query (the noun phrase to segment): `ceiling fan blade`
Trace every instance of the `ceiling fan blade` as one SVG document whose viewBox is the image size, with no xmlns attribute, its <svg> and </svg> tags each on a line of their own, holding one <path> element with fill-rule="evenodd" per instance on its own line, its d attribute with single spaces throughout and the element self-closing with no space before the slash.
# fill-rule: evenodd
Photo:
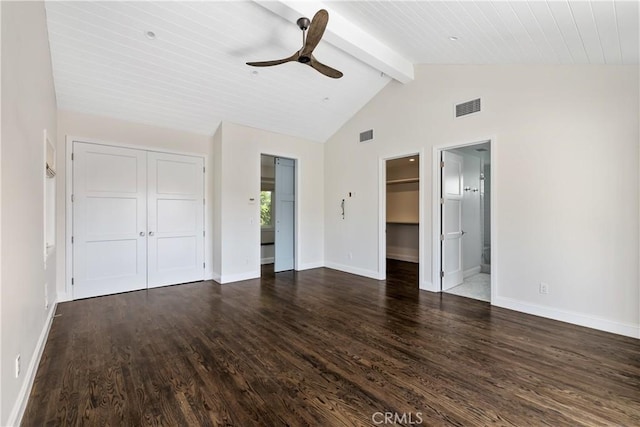
<svg viewBox="0 0 640 427">
<path fill-rule="evenodd" d="M 298 55 L 297 51 L 296 53 L 295 53 L 291 56 L 290 57 L 277 60 L 266 61 L 254 62 L 248 62 L 245 64 L 252 66 L 260 67 L 264 67 L 278 65 L 288 62 L 295 61 L 297 61 Z"/>
<path fill-rule="evenodd" d="M 319 62 L 311 55 L 311 60 L 307 64 L 321 73 L 329 77 L 337 79 L 342 77 L 343 73 L 337 70 Z"/>
<path fill-rule="evenodd" d="M 318 44 L 322 37 L 326 28 L 328 21 L 328 12 L 321 8 L 314 16 L 308 30 L 306 40 L 301 52 L 299 56 L 309 56 Z"/>
</svg>

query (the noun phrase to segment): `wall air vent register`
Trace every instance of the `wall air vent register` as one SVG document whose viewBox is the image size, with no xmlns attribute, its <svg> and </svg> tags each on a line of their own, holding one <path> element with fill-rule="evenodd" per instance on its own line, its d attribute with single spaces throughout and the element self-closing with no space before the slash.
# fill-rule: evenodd
<svg viewBox="0 0 640 427">
<path fill-rule="evenodd" d="M 367 142 L 373 140 L 373 129 L 372 129 L 365 131 L 360 133 L 359 139 L 360 137 L 360 142 Z"/>
<path fill-rule="evenodd" d="M 455 117 L 457 118 L 472 114 L 477 113 L 481 111 L 481 98 L 477 98 L 472 100 L 455 105 Z"/>
</svg>

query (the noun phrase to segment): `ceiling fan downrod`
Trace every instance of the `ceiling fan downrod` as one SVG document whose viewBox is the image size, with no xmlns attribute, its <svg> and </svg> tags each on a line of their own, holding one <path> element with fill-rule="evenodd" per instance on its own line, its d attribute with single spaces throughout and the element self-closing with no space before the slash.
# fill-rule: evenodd
<svg viewBox="0 0 640 427">
<path fill-rule="evenodd" d="M 306 38 L 307 30 L 310 24 L 310 20 L 306 17 L 302 17 L 297 20 L 297 24 L 302 31 L 302 47 L 299 52 L 301 53 L 304 49 L 306 42 Z M 301 63 L 306 63 L 310 62 L 310 58 L 307 56 L 300 55 L 297 60 Z"/>
</svg>

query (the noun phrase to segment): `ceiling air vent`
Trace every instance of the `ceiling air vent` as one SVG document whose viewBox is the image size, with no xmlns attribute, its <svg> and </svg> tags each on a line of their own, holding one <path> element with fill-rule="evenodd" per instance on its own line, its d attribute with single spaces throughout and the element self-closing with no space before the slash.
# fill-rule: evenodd
<svg viewBox="0 0 640 427">
<path fill-rule="evenodd" d="M 369 141 L 373 139 L 373 129 L 371 129 L 360 133 L 360 142 L 365 142 Z"/>
<path fill-rule="evenodd" d="M 482 99 L 478 98 L 473 100 L 462 103 L 455 105 L 455 116 L 456 118 L 460 117 L 479 112 L 481 111 L 481 100 Z"/>
</svg>

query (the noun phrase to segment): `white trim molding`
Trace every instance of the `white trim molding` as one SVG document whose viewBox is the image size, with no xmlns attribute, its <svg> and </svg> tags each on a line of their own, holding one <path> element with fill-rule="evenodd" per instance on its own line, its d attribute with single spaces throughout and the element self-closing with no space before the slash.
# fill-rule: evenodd
<svg viewBox="0 0 640 427">
<path fill-rule="evenodd" d="M 223 284 L 227 284 L 242 281 L 253 279 L 260 279 L 260 271 L 251 271 L 249 272 L 245 272 L 236 274 L 226 275 L 222 275 L 218 283 Z"/>
<path fill-rule="evenodd" d="M 47 315 L 47 319 L 44 325 L 31 358 L 27 369 L 25 372 L 25 378 L 18 394 L 17 398 L 8 418 L 8 426 L 19 426 L 25 411 L 35 378 L 49 334 L 58 303 L 57 301 L 52 304 Z"/>
<path fill-rule="evenodd" d="M 312 269 L 321 268 L 325 266 L 325 263 L 322 261 L 315 261 L 317 262 L 300 263 L 298 266 L 297 271 L 300 271 Z"/>
<path fill-rule="evenodd" d="M 332 262 L 327 262 L 325 267 L 328 268 L 348 273 L 366 277 L 377 280 L 386 280 L 383 278 L 379 277 L 379 272 L 373 270 L 369 270 L 351 266 L 341 264 Z"/>
<path fill-rule="evenodd" d="M 492 305 L 503 308 L 559 321 L 625 336 L 635 338 L 640 338 L 640 325 L 628 323 L 619 322 L 577 312 L 559 309 L 551 307 L 539 305 L 510 298 L 497 296 L 492 298 Z"/>
<path fill-rule="evenodd" d="M 463 277 L 466 278 L 479 273 L 481 272 L 481 266 L 478 265 L 463 271 Z"/>
<path fill-rule="evenodd" d="M 397 253 L 391 252 L 387 252 L 386 258 L 391 259 L 402 261 L 414 263 L 419 263 L 419 256 L 417 255 L 404 254 L 399 252 Z"/>
</svg>

